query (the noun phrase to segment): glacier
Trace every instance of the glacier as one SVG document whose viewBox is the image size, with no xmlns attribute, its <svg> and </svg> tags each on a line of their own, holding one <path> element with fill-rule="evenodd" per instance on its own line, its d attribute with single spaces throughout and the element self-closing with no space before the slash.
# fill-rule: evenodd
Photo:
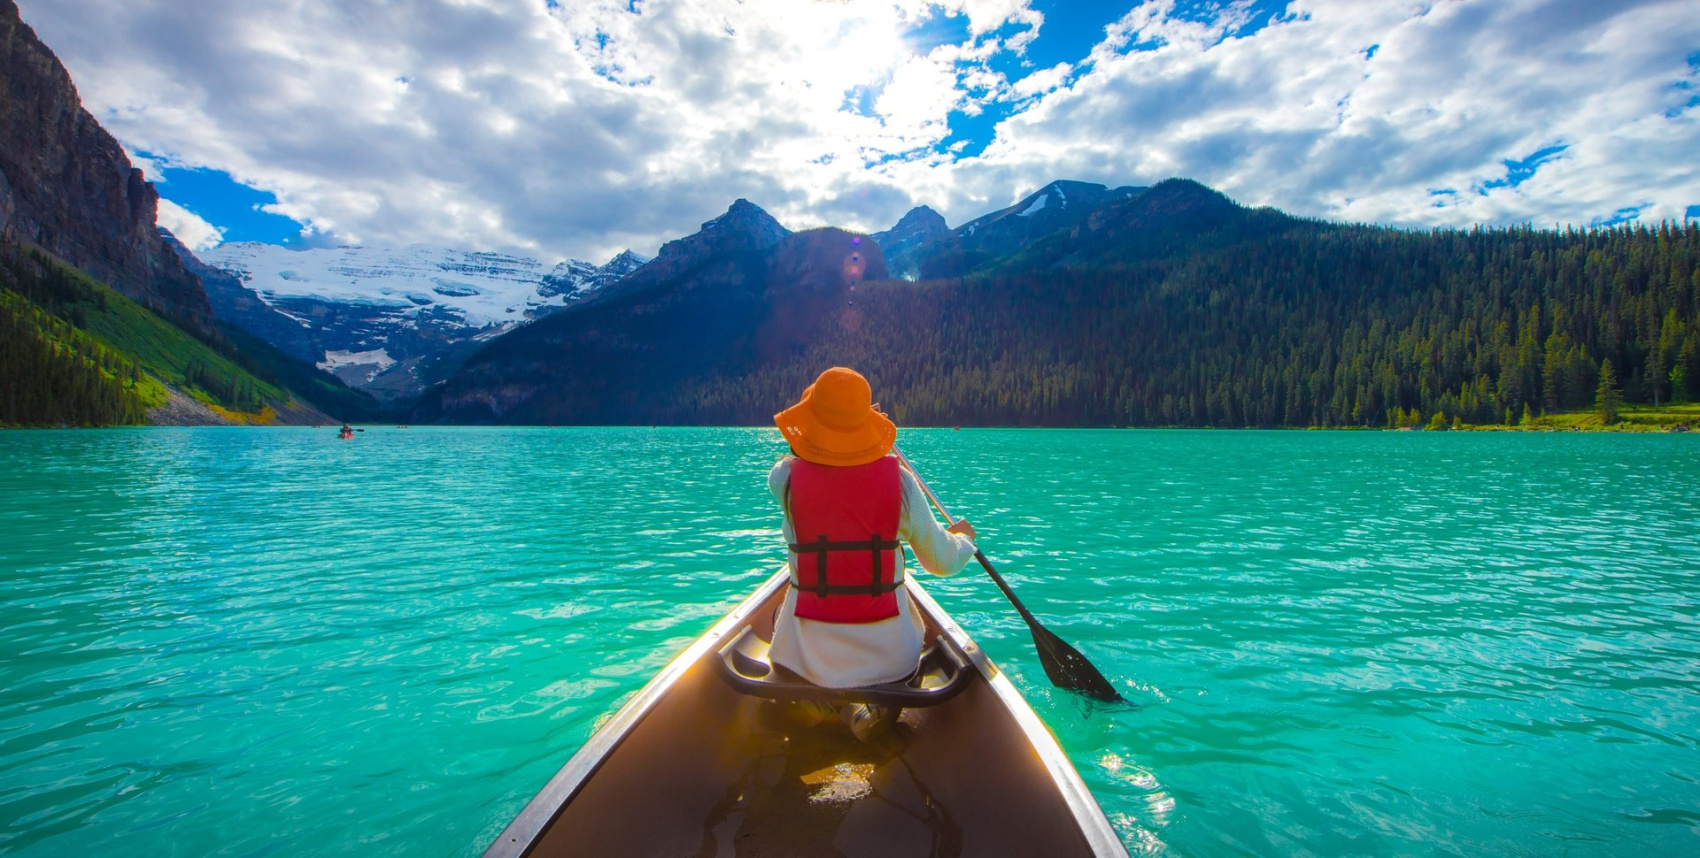
<svg viewBox="0 0 1700 858">
<path fill-rule="evenodd" d="M 452 369 L 469 349 L 506 331 L 584 300 L 645 264 L 648 259 L 626 250 L 602 266 L 572 258 L 553 266 L 534 258 L 482 251 L 466 251 L 419 245 L 400 247 L 351 246 L 300 250 L 253 242 L 232 242 L 194 254 L 200 262 L 231 276 L 266 305 L 301 325 L 308 333 L 319 366 L 352 385 L 385 398 L 413 395 Z"/>
</svg>

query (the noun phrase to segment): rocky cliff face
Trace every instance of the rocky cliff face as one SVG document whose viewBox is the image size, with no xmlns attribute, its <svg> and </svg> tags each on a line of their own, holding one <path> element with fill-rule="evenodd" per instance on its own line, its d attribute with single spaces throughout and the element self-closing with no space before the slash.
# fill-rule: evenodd
<svg viewBox="0 0 1700 858">
<path fill-rule="evenodd" d="M 210 329 L 212 312 L 204 287 L 156 230 L 157 194 L 110 134 L 83 107 L 69 74 L 55 56 L 21 20 L 14 0 L 0 0 L 0 237 L 43 248 L 147 306 L 189 325 Z"/>
</svg>

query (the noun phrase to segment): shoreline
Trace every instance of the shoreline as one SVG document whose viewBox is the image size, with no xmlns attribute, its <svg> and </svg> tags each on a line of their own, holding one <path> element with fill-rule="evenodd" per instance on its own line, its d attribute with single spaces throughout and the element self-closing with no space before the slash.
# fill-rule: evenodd
<svg viewBox="0 0 1700 858">
<path fill-rule="evenodd" d="M 1201 426 L 1024 426 L 1014 425 L 958 426 L 906 426 L 901 429 L 946 432 L 968 430 L 994 430 L 1276 432 L 1493 433 L 1564 434 L 1700 434 L 1700 424 L 1676 423 L 1667 426 L 1624 422 L 1608 426 L 1552 425 L 1523 426 L 1496 424 L 1450 426 L 1438 428 L 1420 427 L 1315 426 L 1227 427 Z M 343 421 L 327 421 L 323 423 L 237 421 L 212 419 L 201 422 L 182 422 L 87 426 L 26 426 L 0 425 L 0 431 L 63 430 L 97 431 L 134 429 L 211 428 L 242 428 L 320 430 L 335 433 Z M 362 423 L 352 421 L 348 423 L 359 431 L 393 429 L 398 430 L 443 428 L 550 429 L 772 429 L 764 425 L 650 424 L 417 424 Z"/>
</svg>

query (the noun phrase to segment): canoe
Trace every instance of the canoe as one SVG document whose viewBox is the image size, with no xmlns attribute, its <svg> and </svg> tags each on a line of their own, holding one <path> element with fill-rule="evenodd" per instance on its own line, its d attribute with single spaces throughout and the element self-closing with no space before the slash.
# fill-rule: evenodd
<svg viewBox="0 0 1700 858">
<path fill-rule="evenodd" d="M 485 858 L 570 855 L 739 856 L 1127 856 L 1126 849 L 1055 739 L 1007 678 L 910 575 L 904 585 L 926 623 L 931 676 L 879 694 L 930 698 L 924 708 L 906 708 L 888 737 L 861 743 L 837 720 L 809 727 L 790 717 L 796 707 L 764 699 L 749 658 L 763 656 L 775 613 L 790 583 L 781 569 L 681 654 L 603 724 L 488 847 Z"/>
</svg>

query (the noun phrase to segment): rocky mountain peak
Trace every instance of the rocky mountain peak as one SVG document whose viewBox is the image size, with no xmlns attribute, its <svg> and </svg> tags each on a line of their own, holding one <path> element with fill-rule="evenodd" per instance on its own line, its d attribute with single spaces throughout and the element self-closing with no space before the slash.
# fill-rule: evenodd
<svg viewBox="0 0 1700 858">
<path fill-rule="evenodd" d="M 1181 178 L 1171 178 L 1158 183 L 1149 189 L 1097 210 L 1081 225 L 1085 231 L 1108 237 L 1157 228 L 1200 230 L 1217 226 L 1244 211 L 1238 205 L 1221 193 L 1193 180 Z"/>
<path fill-rule="evenodd" d="M 891 229 L 881 233 L 875 233 L 876 237 L 882 235 L 899 236 L 921 234 L 941 235 L 948 232 L 948 227 L 942 215 L 925 205 L 920 205 L 907 212 Z"/>
<path fill-rule="evenodd" d="M 665 243 L 655 258 L 637 267 L 613 288 L 600 291 L 599 300 L 647 290 L 675 280 L 685 274 L 717 260 L 723 262 L 734 257 L 764 253 L 792 233 L 764 210 L 740 197 L 721 215 L 703 223 L 699 232 Z"/>
<path fill-rule="evenodd" d="M 731 250 L 766 250 L 791 233 L 763 209 L 743 198 L 738 198 L 722 215 L 704 223 L 698 234 L 667 244 L 661 251 L 660 257 L 668 256 L 668 248 L 680 242 L 689 242 L 693 239 L 702 239 L 701 243 L 715 246 L 716 252 L 725 252 Z"/>
<path fill-rule="evenodd" d="M 623 274 L 628 273 L 650 260 L 628 249 L 621 252 L 611 259 L 604 267 L 608 269 L 618 269 Z"/>
<path fill-rule="evenodd" d="M 891 229 L 870 236 L 883 252 L 891 273 L 895 276 L 913 280 L 918 274 L 917 256 L 924 247 L 950 236 L 950 231 L 944 218 L 928 206 L 922 205 L 909 210 Z"/>
<path fill-rule="evenodd" d="M 647 259 L 629 250 L 624 250 L 604 265 L 600 266 L 582 260 L 570 259 L 557 265 L 541 282 L 538 289 L 539 294 L 545 296 L 565 295 L 564 301 L 570 302 L 582 299 L 621 279 L 646 263 Z"/>
</svg>

